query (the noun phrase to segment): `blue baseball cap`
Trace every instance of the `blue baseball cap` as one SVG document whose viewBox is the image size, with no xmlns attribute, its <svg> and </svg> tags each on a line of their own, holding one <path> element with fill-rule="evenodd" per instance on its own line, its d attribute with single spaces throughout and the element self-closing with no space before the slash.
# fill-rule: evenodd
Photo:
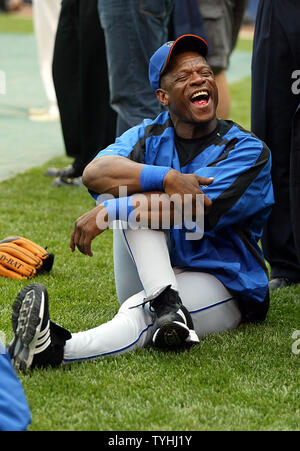
<svg viewBox="0 0 300 451">
<path fill-rule="evenodd" d="M 160 86 L 160 79 L 163 74 L 166 70 L 171 60 L 171 56 L 176 54 L 180 51 L 187 50 L 194 50 L 196 51 L 205 58 L 206 58 L 208 51 L 208 45 L 204 39 L 196 35 L 186 34 L 181 36 L 174 41 L 169 41 L 163 44 L 153 55 L 150 60 L 149 67 L 149 76 L 150 84 L 155 92 Z M 173 50 L 176 48 L 176 51 Z"/>
</svg>

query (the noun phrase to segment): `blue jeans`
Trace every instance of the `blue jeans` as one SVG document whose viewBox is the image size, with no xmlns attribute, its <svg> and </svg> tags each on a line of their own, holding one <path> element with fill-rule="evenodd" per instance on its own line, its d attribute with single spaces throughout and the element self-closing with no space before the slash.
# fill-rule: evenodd
<svg viewBox="0 0 300 451">
<path fill-rule="evenodd" d="M 169 18 L 173 4 L 173 0 L 98 0 L 98 6 L 100 21 L 105 35 L 107 56 L 111 106 L 117 113 L 117 137 L 128 129 L 140 123 L 143 119 L 148 118 L 154 119 L 162 110 L 148 79 L 148 67 L 151 56 L 168 38 L 168 26 Z"/>
</svg>

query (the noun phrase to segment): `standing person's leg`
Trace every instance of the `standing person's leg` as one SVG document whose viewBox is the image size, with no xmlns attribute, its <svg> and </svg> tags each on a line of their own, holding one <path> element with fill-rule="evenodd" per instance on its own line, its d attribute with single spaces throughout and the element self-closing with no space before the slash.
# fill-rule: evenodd
<svg viewBox="0 0 300 451">
<path fill-rule="evenodd" d="M 242 27 L 249 0 L 234 0 L 233 5 L 231 12 L 232 27 L 231 40 L 231 52 L 233 51 L 237 43 L 241 27 Z M 232 3 L 232 2 L 227 2 L 227 6 L 230 3 Z"/>
<path fill-rule="evenodd" d="M 109 90 L 105 44 L 105 40 L 103 31 L 100 25 L 97 4 L 97 0 L 78 0 L 79 10 L 78 24 L 79 36 L 79 85 L 80 125 L 80 144 L 81 152 L 77 157 L 73 165 L 78 172 L 83 172 L 84 168 L 94 157 L 98 152 L 114 142 L 115 138 L 116 118 L 116 113 L 111 109 L 109 99 Z"/>
<path fill-rule="evenodd" d="M 30 110 L 31 119 L 41 120 L 46 119 L 50 120 L 51 118 L 55 119 L 59 118 L 56 95 L 53 82 L 52 67 L 54 45 L 60 10 L 60 0 L 33 0 L 33 20 L 38 52 L 40 70 L 46 96 L 49 103 L 49 107 L 40 111 L 33 109 Z"/>
<path fill-rule="evenodd" d="M 198 0 L 200 12 L 203 19 L 204 26 L 208 42 L 208 62 L 213 70 L 219 94 L 219 102 L 217 112 L 217 117 L 224 119 L 228 118 L 230 110 L 230 95 L 226 73 L 231 47 L 232 23 L 230 19 L 228 8 L 232 8 L 231 3 L 227 8 L 224 1 L 214 0 Z"/>
<path fill-rule="evenodd" d="M 293 93 L 291 87 L 291 77 L 295 68 L 295 61 L 290 40 L 292 35 L 288 39 L 285 30 L 285 26 L 291 27 L 293 22 L 286 17 L 287 9 L 284 2 L 273 2 L 269 0 L 260 3 L 257 14 L 253 49 L 252 68 L 252 100 L 251 127 L 253 132 L 268 145 L 271 151 L 272 159 L 272 175 L 275 200 L 275 204 L 266 225 L 262 241 L 264 254 L 271 267 L 271 276 L 270 289 L 278 288 L 282 281 L 287 280 L 283 283 L 300 282 L 300 266 L 294 242 L 290 203 L 290 162 L 292 122 L 298 103 L 298 98 Z"/>
<path fill-rule="evenodd" d="M 49 168 L 45 175 L 59 177 L 56 181 L 58 185 L 66 183 L 70 180 L 81 176 L 85 167 L 98 152 L 114 141 L 115 135 L 116 114 L 111 108 L 109 102 L 109 93 L 105 45 L 103 31 L 100 26 L 97 5 L 97 0 L 86 2 L 79 0 L 63 0 L 56 38 L 53 63 L 53 76 L 61 118 L 61 123 L 67 155 L 75 158 L 71 166 L 63 169 Z"/>
<path fill-rule="evenodd" d="M 299 261 L 300 261 L 300 196 L 300 182 L 299 184 L 300 176 L 300 103 L 299 105 L 293 121 L 292 136 L 291 164 L 290 184 L 291 188 L 291 216 L 292 220 L 295 243 L 296 248 Z"/>
<path fill-rule="evenodd" d="M 151 87 L 148 80 L 148 67 L 151 56 L 167 39 L 167 26 L 173 2 L 172 0 L 129 0 L 125 2 L 121 0 L 98 0 L 99 15 L 105 36 L 109 78 L 111 107 L 118 113 L 117 126 L 117 137 L 129 128 L 139 123 L 147 117 L 154 118 L 161 112 L 161 108 Z"/>
<path fill-rule="evenodd" d="M 63 135 L 65 146 L 66 154 L 70 157 L 76 158 L 81 153 L 80 130 L 79 86 L 79 52 L 78 29 L 78 9 L 76 0 L 63 0 L 62 3 L 55 42 L 53 61 L 53 77 L 60 114 Z M 59 176 L 61 173 L 55 173 L 54 176 Z"/>
<path fill-rule="evenodd" d="M 203 20 L 209 48 L 208 61 L 214 72 L 219 94 L 219 102 L 217 112 L 217 117 L 225 119 L 229 119 L 231 100 L 229 86 L 227 79 L 227 70 L 229 66 L 230 58 L 232 52 L 236 44 L 240 28 L 242 24 L 243 17 L 247 4 L 247 0 L 230 1 L 224 0 L 198 0 L 199 7 Z"/>
<path fill-rule="evenodd" d="M 7 7 L 6 0 L 0 0 L 0 11 L 5 11 L 5 12 L 7 11 Z"/>
</svg>

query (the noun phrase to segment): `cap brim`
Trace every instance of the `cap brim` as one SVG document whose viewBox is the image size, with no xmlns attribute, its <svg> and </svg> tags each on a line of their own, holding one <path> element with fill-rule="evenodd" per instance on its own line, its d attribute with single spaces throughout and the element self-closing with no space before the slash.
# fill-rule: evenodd
<svg viewBox="0 0 300 451">
<path fill-rule="evenodd" d="M 208 45 L 206 41 L 202 38 L 196 35 L 187 34 L 181 36 L 175 40 L 169 52 L 168 57 L 165 62 L 160 73 L 160 77 L 166 71 L 172 57 L 180 51 L 187 50 L 194 50 L 198 52 L 202 56 L 205 58 L 207 57 L 208 49 Z"/>
</svg>

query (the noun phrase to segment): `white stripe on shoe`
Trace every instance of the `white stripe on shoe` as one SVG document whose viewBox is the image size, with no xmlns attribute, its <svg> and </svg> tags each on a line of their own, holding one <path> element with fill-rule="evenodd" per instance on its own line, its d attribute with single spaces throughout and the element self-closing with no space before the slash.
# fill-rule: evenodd
<svg viewBox="0 0 300 451">
<path fill-rule="evenodd" d="M 14 351 L 13 362 L 15 370 L 25 371 L 31 366 L 34 356 L 40 335 L 40 331 L 43 319 L 45 306 L 45 296 L 43 291 L 41 294 L 41 299 L 35 297 L 35 292 L 33 289 L 27 293 L 22 301 L 20 306 L 16 331 L 15 335 L 16 337 L 16 343 Z M 48 343 L 48 333 L 49 325 L 48 323 L 42 334 L 40 345 L 44 348 L 45 343 Z"/>
<path fill-rule="evenodd" d="M 42 331 L 40 332 L 37 340 L 34 354 L 38 354 L 42 352 L 49 346 L 51 342 L 50 331 L 50 321 L 49 319 L 46 328 Z"/>
</svg>

